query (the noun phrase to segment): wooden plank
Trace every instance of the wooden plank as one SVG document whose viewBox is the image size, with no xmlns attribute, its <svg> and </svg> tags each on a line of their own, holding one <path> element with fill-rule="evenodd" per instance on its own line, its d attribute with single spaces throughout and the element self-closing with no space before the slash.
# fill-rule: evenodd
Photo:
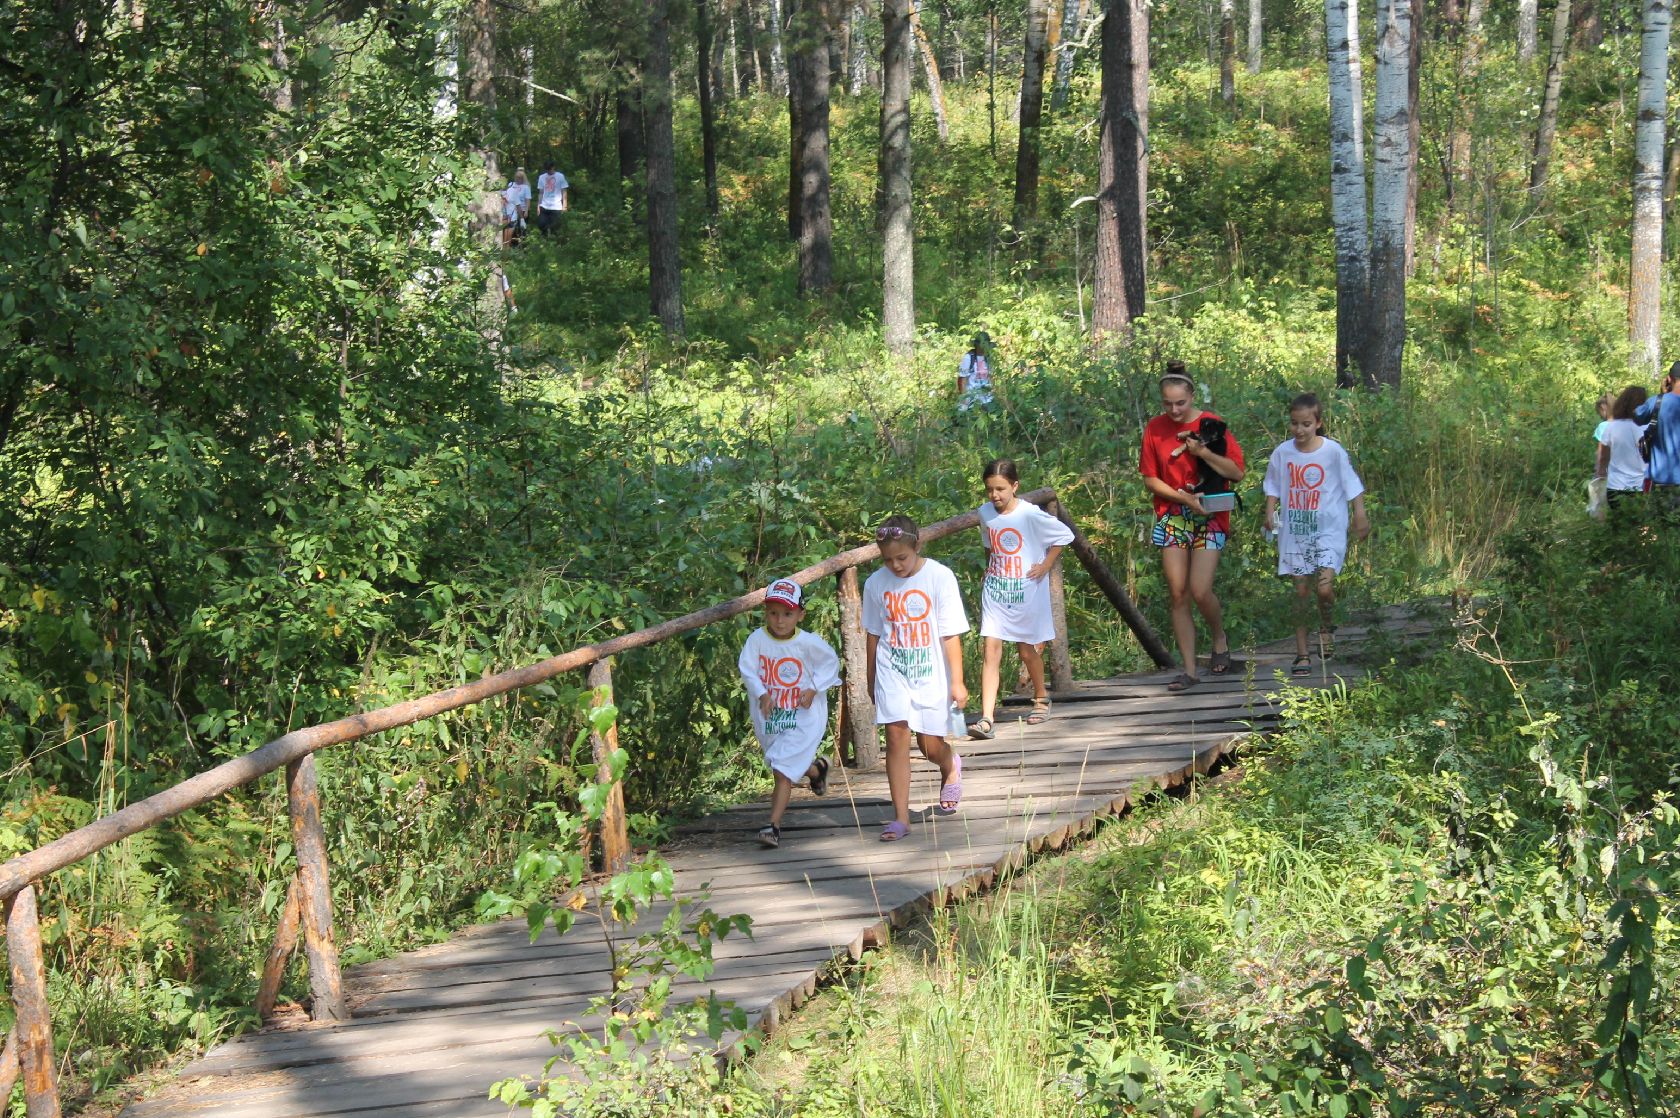
<svg viewBox="0 0 1680 1118">
<path fill-rule="evenodd" d="M 27 1118 L 60 1118 L 61 1112 L 57 1086 L 51 1018 L 47 997 L 46 976 L 34 886 L 30 884 L 17 891 L 6 903 L 6 930 L 15 1020 L 16 1056 L 23 1081 Z"/>
</svg>

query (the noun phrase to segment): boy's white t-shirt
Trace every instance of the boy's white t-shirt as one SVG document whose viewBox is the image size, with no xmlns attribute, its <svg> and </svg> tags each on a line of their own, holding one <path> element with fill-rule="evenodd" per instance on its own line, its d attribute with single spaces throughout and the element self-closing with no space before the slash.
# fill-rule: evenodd
<svg viewBox="0 0 1680 1118">
<path fill-rule="evenodd" d="M 531 198 L 531 189 L 529 184 L 510 181 L 504 192 L 504 215 L 507 221 L 513 221 L 517 219 L 519 206 L 528 206 Z"/>
<path fill-rule="evenodd" d="M 1039 643 L 1055 639 L 1048 573 L 1037 579 L 1027 578 L 1027 571 L 1044 560 L 1050 547 L 1068 545 L 1074 534 L 1065 524 L 1038 506 L 1018 499 L 1013 510 L 1000 514 L 990 502 L 979 507 L 980 529 L 989 557 L 981 592 L 981 635 L 1011 642 Z"/>
<path fill-rule="evenodd" d="M 1608 422 L 1598 441 L 1610 449 L 1606 488 L 1615 491 L 1638 491 L 1644 488 L 1646 465 L 1638 449 L 1638 441 L 1645 427 L 1632 419 L 1614 419 Z"/>
<path fill-rule="evenodd" d="M 879 638 L 876 652 L 875 695 L 878 725 L 905 721 L 914 732 L 944 737 L 949 733 L 950 684 L 941 638 L 964 633 L 970 628 L 954 573 L 941 564 L 928 558 L 912 576 L 899 578 L 883 565 L 868 578 L 863 589 L 862 620 L 865 631 Z"/>
<path fill-rule="evenodd" d="M 556 172 L 546 172 L 538 177 L 537 184 L 540 195 L 540 209 L 560 211 L 562 208 L 562 194 L 570 185 L 563 173 Z"/>
<path fill-rule="evenodd" d="M 770 768 L 792 781 L 801 781 L 813 762 L 828 728 L 828 690 L 840 682 L 839 658 L 822 637 L 799 628 L 787 640 L 777 639 L 763 626 L 750 635 L 739 654 L 738 669 L 747 691 L 753 727 Z M 818 693 L 809 709 L 799 707 L 799 691 L 814 690 Z M 760 712 L 759 698 L 769 693 L 772 713 L 767 717 Z"/>
<path fill-rule="evenodd" d="M 1342 445 L 1326 437 L 1313 452 L 1301 452 L 1292 440 L 1286 440 L 1272 452 L 1263 484 L 1264 495 L 1279 499 L 1277 519 L 1280 576 L 1310 576 L 1323 567 L 1339 573 L 1345 560 L 1350 502 L 1365 490 Z"/>
</svg>

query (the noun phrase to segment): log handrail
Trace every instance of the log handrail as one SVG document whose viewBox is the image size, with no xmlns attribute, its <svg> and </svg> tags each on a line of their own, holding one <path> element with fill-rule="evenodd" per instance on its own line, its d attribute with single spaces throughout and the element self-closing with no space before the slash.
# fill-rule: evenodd
<svg viewBox="0 0 1680 1118">
<path fill-rule="evenodd" d="M 609 659 L 745 613 L 763 604 L 764 589 L 759 589 L 658 624 L 424 696 L 332 721 L 297 729 L 0 864 L 0 905 L 11 918 L 10 937 L 16 946 L 34 927 L 33 883 L 140 832 L 181 815 L 269 773 L 285 769 L 299 866 L 263 977 L 258 1007 L 271 1009 L 284 965 L 302 930 L 307 943 L 317 1019 L 338 1019 L 345 1015 L 333 938 L 325 856 L 312 754 L 320 750 L 429 718 L 550 680 L 562 674 L 599 665 L 589 682 L 610 701 Z M 1045 507 L 1075 531 L 1074 553 L 1158 666 L 1172 664 L 1164 645 L 1076 527 L 1050 487 L 1020 495 L 1022 500 Z M 43 1004 L 31 1007 L 30 1022 L 48 1045 L 41 1053 L 11 1035 L 0 1052 L 0 1083 L 20 1070 L 33 1088 L 29 1115 L 56 1114 L 57 1094 L 51 1085 L 50 1035 Z M 844 573 L 842 597 L 855 586 L 855 568 L 879 555 L 877 543 L 870 542 L 829 557 L 790 576 L 803 586 Z M 923 527 L 919 538 L 927 543 L 979 526 L 978 509 Z M 45 987 L 42 973 L 14 974 L 14 998 Z M 40 957 L 13 950 L 12 969 L 40 972 Z M 1058 653 L 1057 677 L 1065 675 L 1065 648 Z M 858 707 L 873 721 L 867 697 L 859 695 Z M 856 737 L 865 733 L 861 716 L 851 730 Z M 858 761 L 868 764 L 875 759 L 858 750 Z"/>
</svg>

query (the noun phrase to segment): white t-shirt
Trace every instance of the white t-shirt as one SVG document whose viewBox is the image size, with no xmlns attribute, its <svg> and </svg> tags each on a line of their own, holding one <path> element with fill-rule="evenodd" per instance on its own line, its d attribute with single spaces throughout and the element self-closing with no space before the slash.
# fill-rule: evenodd
<svg viewBox="0 0 1680 1118">
<path fill-rule="evenodd" d="M 1339 573 L 1346 556 L 1349 502 L 1365 491 L 1342 445 L 1326 437 L 1314 452 L 1301 452 L 1292 440 L 1286 440 L 1272 452 L 1263 484 L 1263 493 L 1280 501 L 1277 519 L 1280 575 L 1310 576 L 1323 567 Z"/>
<path fill-rule="evenodd" d="M 862 621 L 866 632 L 877 637 L 875 696 L 878 725 L 905 721 L 912 731 L 942 737 L 949 733 L 950 683 L 941 638 L 965 633 L 969 628 L 956 578 L 949 568 L 928 558 L 914 575 L 900 579 L 884 566 L 868 577 L 863 590 Z"/>
<path fill-rule="evenodd" d="M 528 183 L 520 183 L 516 181 L 510 181 L 504 192 L 504 213 L 505 219 L 511 222 L 517 219 L 519 208 L 523 206 L 528 207 L 531 199 L 531 189 Z"/>
<path fill-rule="evenodd" d="M 537 187 L 540 193 L 540 209 L 559 211 L 563 208 L 563 192 L 569 188 L 569 183 L 563 173 L 556 171 L 542 174 L 537 178 Z"/>
<path fill-rule="evenodd" d="M 981 591 L 981 635 L 1011 642 L 1038 643 L 1055 639 L 1048 573 L 1037 579 L 1027 578 L 1027 570 L 1043 561 L 1050 547 L 1069 545 L 1074 535 L 1068 527 L 1040 507 L 1018 499 L 1012 511 L 1000 514 L 990 502 L 979 507 L 980 529 L 989 557 Z"/>
<path fill-rule="evenodd" d="M 1631 419 L 1615 419 L 1608 421 L 1599 440 L 1601 444 L 1610 448 L 1606 488 L 1613 491 L 1640 491 L 1644 487 L 1646 464 L 1638 451 L 1638 442 L 1644 430 L 1644 426 Z"/>
<path fill-rule="evenodd" d="M 747 691 L 753 726 L 769 767 L 794 782 L 802 780 L 813 762 L 828 727 L 828 690 L 840 683 L 839 660 L 831 646 L 818 635 L 798 628 L 787 640 L 776 639 L 763 626 L 750 635 L 739 654 L 738 669 Z M 799 693 L 804 689 L 818 692 L 810 708 L 799 707 Z M 759 709 L 759 698 L 767 693 L 771 698 L 771 714 L 766 718 Z"/>
</svg>

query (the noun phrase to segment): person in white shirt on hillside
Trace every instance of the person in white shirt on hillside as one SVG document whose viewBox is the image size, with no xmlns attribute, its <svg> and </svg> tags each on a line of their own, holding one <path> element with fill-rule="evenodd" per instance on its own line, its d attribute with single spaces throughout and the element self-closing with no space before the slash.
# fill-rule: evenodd
<svg viewBox="0 0 1680 1118">
<path fill-rule="evenodd" d="M 1616 396 L 1611 408 L 1611 417 L 1602 427 L 1598 441 L 1596 476 L 1606 480 L 1607 502 L 1612 510 L 1640 499 L 1646 487 L 1647 466 L 1638 446 L 1646 427 L 1632 417 L 1649 398 L 1647 388 L 1632 384 Z"/>
<path fill-rule="evenodd" d="M 537 228 L 546 235 L 552 233 L 558 222 L 560 213 L 568 209 L 569 183 L 565 175 L 557 171 L 553 162 L 545 164 L 544 172 L 537 178 L 538 201 Z"/>
<path fill-rule="evenodd" d="M 958 397 L 957 407 L 959 412 L 965 412 L 975 407 L 985 407 L 993 403 L 992 378 L 986 351 L 990 343 L 989 335 L 984 331 L 979 331 L 972 340 L 970 349 L 961 358 L 957 377 Z"/>
<path fill-rule="evenodd" d="M 939 767 L 942 781 L 938 810 L 945 815 L 956 812 L 962 796 L 962 760 L 945 740 L 951 728 L 951 706 L 965 707 L 969 695 L 964 681 L 960 635 L 970 629 L 956 580 L 950 569 L 919 554 L 919 527 L 909 516 L 897 515 L 885 519 L 875 535 L 884 564 L 867 579 L 862 594 L 862 624 L 866 632 L 870 690 L 876 702 L 876 722 L 886 728 L 888 778 L 894 818 L 885 823 L 879 839 L 884 842 L 900 841 L 909 834 L 910 742 L 914 733 L 924 756 Z"/>
<path fill-rule="evenodd" d="M 504 245 L 517 244 L 523 237 L 532 194 L 524 168 L 518 168 L 513 178 L 503 192 L 504 204 L 504 228 L 503 239 Z"/>
<path fill-rule="evenodd" d="M 1278 574 L 1293 578 L 1299 618 L 1296 633 L 1297 655 L 1291 667 L 1291 675 L 1306 676 L 1311 670 L 1307 622 L 1315 590 L 1318 602 L 1321 657 L 1328 658 L 1332 651 L 1334 581 L 1345 560 L 1350 523 L 1356 539 L 1364 539 L 1371 531 L 1363 500 L 1364 487 L 1342 445 L 1324 436 L 1321 401 L 1312 393 L 1303 393 L 1290 402 L 1289 423 L 1291 438 L 1273 450 L 1263 484 L 1266 531 L 1276 532 L 1279 555 Z"/>
<path fill-rule="evenodd" d="M 774 778 L 769 823 L 757 833 L 760 844 L 773 848 L 780 845 L 781 823 L 795 784 L 807 779 L 814 795 L 825 795 L 830 762 L 817 754 L 828 727 L 827 691 L 840 682 L 838 655 L 824 639 L 799 627 L 803 617 L 802 590 L 798 583 L 786 578 L 773 581 L 765 592 L 765 625 L 750 635 L 739 654 L 738 669 L 750 699 L 750 711 L 754 730 Z"/>
<path fill-rule="evenodd" d="M 1041 646 L 1057 637 L 1051 607 L 1048 575 L 1073 534 L 1065 524 L 1039 507 L 1020 500 L 1018 468 L 1013 459 L 1001 458 L 986 462 L 981 474 L 988 502 L 979 507 L 980 528 L 987 553 L 987 566 L 981 593 L 983 653 L 981 718 L 969 727 L 970 736 L 984 740 L 994 737 L 994 715 L 1000 684 L 1002 654 L 1005 642 L 1014 642 L 1033 686 L 1032 710 L 1025 721 L 1034 726 L 1049 718 L 1051 707 L 1045 684 Z"/>
</svg>

